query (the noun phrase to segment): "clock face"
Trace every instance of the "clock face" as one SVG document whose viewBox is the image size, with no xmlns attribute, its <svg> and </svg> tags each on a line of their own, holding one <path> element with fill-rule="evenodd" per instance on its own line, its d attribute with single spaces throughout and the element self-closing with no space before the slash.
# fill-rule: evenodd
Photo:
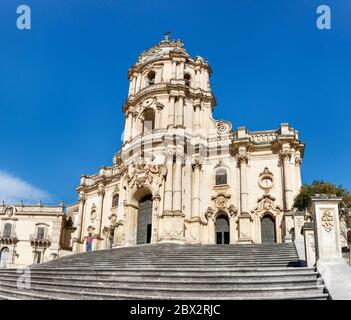
<svg viewBox="0 0 351 320">
<path fill-rule="evenodd" d="M 261 187 L 265 189 L 271 188 L 273 184 L 273 182 L 272 178 L 268 177 L 263 177 L 260 182 Z"/>
</svg>

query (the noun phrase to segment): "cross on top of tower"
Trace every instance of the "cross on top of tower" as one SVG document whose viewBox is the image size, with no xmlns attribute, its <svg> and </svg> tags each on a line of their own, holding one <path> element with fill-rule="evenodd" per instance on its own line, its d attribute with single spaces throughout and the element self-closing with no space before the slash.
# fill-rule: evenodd
<svg viewBox="0 0 351 320">
<path fill-rule="evenodd" d="M 164 36 L 164 40 L 167 40 L 168 41 L 172 33 L 173 32 L 169 31 L 165 33 Z"/>
</svg>

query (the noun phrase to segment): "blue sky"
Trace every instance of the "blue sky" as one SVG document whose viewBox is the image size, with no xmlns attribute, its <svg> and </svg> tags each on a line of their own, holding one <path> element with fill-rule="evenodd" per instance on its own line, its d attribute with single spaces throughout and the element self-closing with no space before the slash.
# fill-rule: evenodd
<svg viewBox="0 0 351 320">
<path fill-rule="evenodd" d="M 287 122 L 300 131 L 300 138 L 307 144 L 302 172 L 303 182 L 310 182 L 314 179 L 324 179 L 351 189 L 350 149 L 351 89 L 351 0 L 328 1 L 300 0 L 169 1 L 161 0 L 136 1 L 124 0 L 76 0 L 72 1 L 52 0 L 0 0 L 0 107 L 1 113 L 0 136 L 0 196 L 11 201 L 36 201 L 39 197 L 52 204 L 63 200 L 68 204 L 77 200 L 75 190 L 81 174 L 93 174 L 103 165 L 111 165 L 113 154 L 118 150 L 124 121 L 121 108 L 128 91 L 127 71 L 140 52 L 160 41 L 164 32 L 171 30 L 174 38 L 183 40 L 188 51 L 193 56 L 200 55 L 209 61 L 214 72 L 211 80 L 218 104 L 213 117 L 231 121 L 235 127 L 246 126 L 249 130 L 276 129 L 283 122 Z M 21 4 L 28 4 L 32 11 L 32 28 L 29 32 L 16 29 L 16 7 Z M 322 4 L 330 5 L 332 13 L 332 30 L 322 30 L 316 28 L 316 8 Z"/>
</svg>

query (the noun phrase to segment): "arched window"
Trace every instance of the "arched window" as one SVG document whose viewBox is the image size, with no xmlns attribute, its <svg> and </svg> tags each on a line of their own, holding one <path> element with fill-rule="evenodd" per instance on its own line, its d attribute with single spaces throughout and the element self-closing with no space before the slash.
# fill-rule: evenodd
<svg viewBox="0 0 351 320">
<path fill-rule="evenodd" d="M 3 238 L 8 239 L 10 239 L 11 238 L 12 226 L 10 223 L 6 223 L 4 226 Z"/>
<path fill-rule="evenodd" d="M 227 173 L 225 169 L 219 169 L 216 173 L 216 185 L 223 185 L 227 184 Z"/>
<path fill-rule="evenodd" d="M 150 109 L 145 112 L 144 113 L 143 129 L 143 133 L 145 133 L 151 131 L 155 129 L 155 113 L 153 109 Z"/>
<path fill-rule="evenodd" d="M 156 75 L 154 71 L 150 71 L 147 75 L 147 79 L 149 87 L 151 85 L 153 85 L 155 84 L 155 77 Z"/>
<path fill-rule="evenodd" d="M 191 82 L 191 75 L 189 73 L 185 73 L 184 75 L 185 83 L 186 86 L 190 86 Z"/>
<path fill-rule="evenodd" d="M 117 194 L 115 194 L 112 199 L 112 207 L 117 207 L 119 203 L 119 195 Z"/>
<path fill-rule="evenodd" d="M 44 240 L 45 238 L 45 227 L 43 226 L 39 226 L 37 229 L 36 241 L 37 240 Z"/>
</svg>

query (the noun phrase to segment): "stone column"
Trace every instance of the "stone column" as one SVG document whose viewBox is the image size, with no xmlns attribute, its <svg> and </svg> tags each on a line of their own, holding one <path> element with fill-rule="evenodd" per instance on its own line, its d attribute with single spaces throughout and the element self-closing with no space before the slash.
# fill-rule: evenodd
<svg viewBox="0 0 351 320">
<path fill-rule="evenodd" d="M 241 209 L 241 213 L 248 213 L 249 209 L 248 208 L 248 198 L 247 177 L 247 169 L 248 157 L 246 152 L 246 148 L 242 147 L 239 151 L 239 153 L 237 157 L 239 163 L 240 171 L 240 189 Z"/>
<path fill-rule="evenodd" d="M 135 94 L 140 90 L 141 86 L 141 74 L 139 74 L 137 75 L 136 84 L 135 90 L 134 92 Z"/>
<path fill-rule="evenodd" d="M 178 103 L 177 121 L 177 126 L 183 126 L 183 120 L 184 104 L 184 98 L 183 96 L 179 96 Z"/>
<path fill-rule="evenodd" d="M 200 114 L 201 106 L 202 105 L 198 104 L 194 106 L 195 111 L 194 122 L 194 130 L 195 136 L 198 136 L 200 132 Z"/>
<path fill-rule="evenodd" d="M 137 112 L 133 113 L 132 130 L 132 138 L 141 134 L 142 132 L 142 125 Z"/>
<path fill-rule="evenodd" d="M 172 61 L 172 79 L 176 79 L 176 66 L 177 66 L 175 61 Z"/>
<path fill-rule="evenodd" d="M 168 118 L 168 125 L 169 127 L 173 127 L 174 126 L 175 114 L 175 96 L 170 95 L 170 104 Z"/>
<path fill-rule="evenodd" d="M 335 196 L 321 195 L 312 196 L 312 209 L 315 232 L 315 241 L 317 262 L 331 262 L 339 260 L 342 261 L 342 257 L 340 239 L 340 234 L 339 215 L 338 204 L 342 199 Z"/>
<path fill-rule="evenodd" d="M 137 76 L 133 75 L 132 80 L 132 90 L 131 94 L 135 94 L 136 88 L 136 77 Z"/>
<path fill-rule="evenodd" d="M 184 69 L 185 65 L 183 61 L 179 64 L 179 79 L 184 79 L 184 71 L 185 67 Z"/>
<path fill-rule="evenodd" d="M 240 147 L 238 152 L 237 159 L 239 163 L 240 171 L 240 192 L 241 212 L 238 217 L 239 221 L 239 237 L 238 242 L 243 244 L 248 243 L 252 243 L 251 226 L 251 217 L 249 213 L 248 202 L 248 197 L 247 174 L 247 169 L 248 157 L 246 147 Z"/>
<path fill-rule="evenodd" d="M 132 112 L 129 112 L 128 110 L 127 115 L 125 129 L 125 142 L 127 141 L 131 141 L 132 137 L 132 123 L 133 119 Z"/>
<path fill-rule="evenodd" d="M 165 188 L 164 208 L 165 213 L 166 212 L 171 212 L 173 208 L 173 154 L 169 154 L 168 156 L 167 154 L 167 174 Z"/>
<path fill-rule="evenodd" d="M 103 215 L 103 207 L 105 192 L 105 188 L 103 184 L 99 184 L 98 189 L 99 203 L 98 212 L 98 219 L 97 221 L 99 226 L 98 233 L 98 240 L 102 240 L 102 233 Z"/>
<path fill-rule="evenodd" d="M 84 208 L 86 199 L 86 195 L 82 190 L 79 194 L 79 223 L 77 227 L 77 228 L 79 231 L 78 237 L 78 241 L 82 241 L 83 231 L 83 227 L 84 227 L 83 223 L 84 219 Z"/>
<path fill-rule="evenodd" d="M 176 155 L 175 158 L 176 161 L 175 166 L 175 174 L 173 182 L 173 189 L 174 193 L 173 198 L 173 211 L 176 212 L 182 212 L 182 158 L 180 155 Z"/>
<path fill-rule="evenodd" d="M 207 69 L 205 69 L 204 76 L 204 89 L 205 91 L 209 91 L 210 90 L 209 79 L 209 73 Z"/>
<path fill-rule="evenodd" d="M 199 217 L 200 217 L 201 214 L 200 209 L 200 171 L 202 166 L 199 160 L 196 160 L 194 164 L 193 165 L 194 174 L 193 189 L 193 212 L 194 216 Z"/>
<path fill-rule="evenodd" d="M 309 222 L 306 222 L 302 228 L 302 233 L 304 238 L 305 256 L 305 266 L 310 267 L 314 267 L 316 263 L 315 243 L 314 238 L 314 230 L 313 223 Z"/>
<path fill-rule="evenodd" d="M 201 88 L 201 70 L 202 69 L 198 68 L 196 69 L 195 70 L 195 78 L 196 76 L 195 87 L 197 88 Z"/>
<path fill-rule="evenodd" d="M 159 221 L 158 218 L 159 214 L 159 210 L 160 202 L 161 198 L 159 193 L 157 193 L 153 198 L 153 204 L 152 223 L 153 228 L 152 233 L 152 243 L 155 244 L 158 242 Z"/>
<path fill-rule="evenodd" d="M 302 185 L 301 178 L 301 167 L 302 161 L 301 154 L 298 150 L 295 154 L 295 176 L 297 180 L 296 182 L 296 186 L 297 190 L 301 190 L 300 189 Z"/>
<path fill-rule="evenodd" d="M 186 190 L 185 197 L 186 198 L 184 201 L 187 207 L 186 208 L 186 216 L 189 220 L 192 216 L 192 190 L 193 186 L 192 181 L 193 170 L 192 169 L 191 162 L 186 159 L 184 167 L 185 175 L 184 180 L 185 180 L 183 185 Z"/>
<path fill-rule="evenodd" d="M 207 89 L 207 71 L 208 70 L 204 69 L 202 71 L 202 88 L 205 92 Z"/>
<path fill-rule="evenodd" d="M 286 211 L 290 211 L 292 209 L 293 201 L 293 193 L 291 179 L 292 171 L 291 173 L 290 167 L 291 151 L 290 153 L 289 147 L 284 147 L 286 148 L 281 151 L 282 162 L 283 160 L 284 181 L 284 185 L 285 203 L 285 207 Z"/>
</svg>

